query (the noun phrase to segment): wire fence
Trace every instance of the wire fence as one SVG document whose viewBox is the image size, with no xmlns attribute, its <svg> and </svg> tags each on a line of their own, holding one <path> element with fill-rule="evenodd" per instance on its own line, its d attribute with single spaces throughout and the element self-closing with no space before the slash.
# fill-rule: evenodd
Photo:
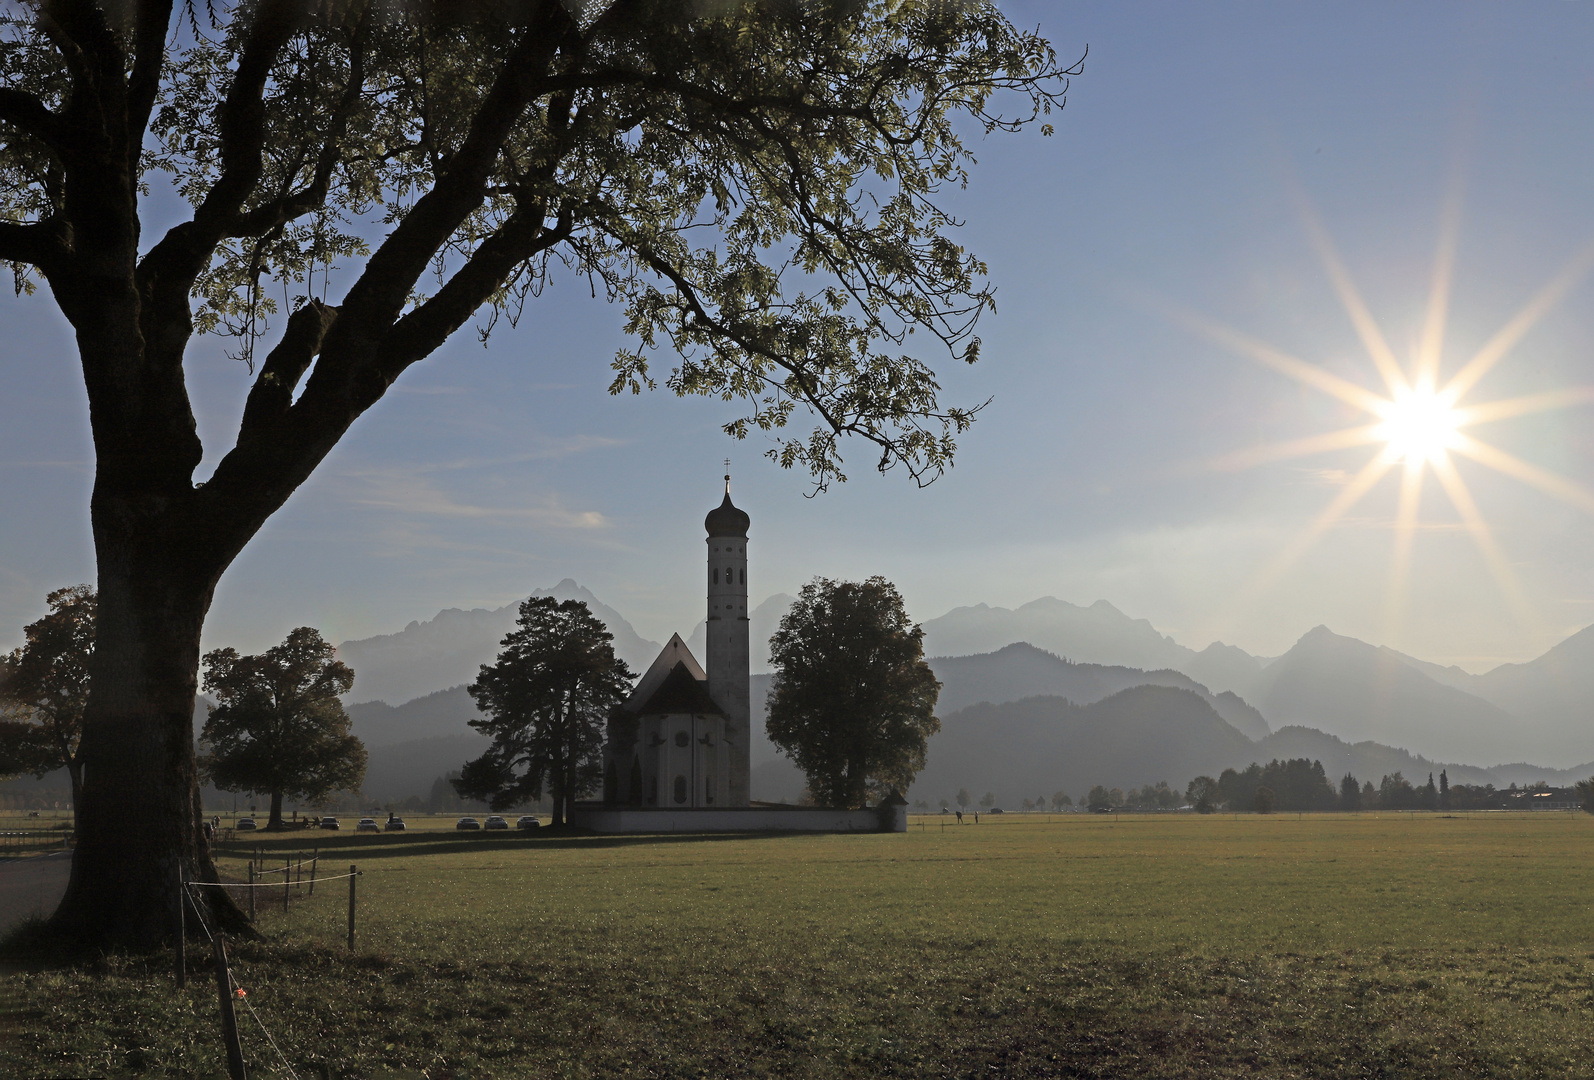
<svg viewBox="0 0 1594 1080">
<path fill-rule="evenodd" d="M 260 890 L 281 891 L 286 911 L 289 896 L 296 886 L 303 886 L 303 857 L 286 860 L 283 866 L 266 869 L 252 859 L 248 865 L 249 882 L 205 882 L 179 879 L 179 903 L 185 922 L 189 912 L 193 913 L 206 939 L 212 944 L 221 994 L 223 1038 L 228 1052 L 229 1073 L 236 1077 L 245 1077 L 247 1070 L 232 1011 L 235 1003 L 241 1002 L 257 1025 L 281 1067 L 269 1066 L 294 1080 L 299 1077 L 251 999 L 249 992 L 234 974 L 226 956 L 225 936 L 211 926 L 212 920 L 196 891 L 204 889 L 220 889 L 237 902 L 241 892 L 246 900 L 252 922 L 255 917 L 255 899 Z M 317 876 L 318 855 L 311 854 L 309 888 L 346 880 L 348 884 L 348 949 L 354 950 L 356 923 L 356 880 L 362 874 L 354 864 L 344 873 Z M 181 940 L 185 935 L 181 932 L 177 959 L 179 987 L 186 982 L 186 952 Z M 255 879 L 282 874 L 282 880 Z"/>
</svg>

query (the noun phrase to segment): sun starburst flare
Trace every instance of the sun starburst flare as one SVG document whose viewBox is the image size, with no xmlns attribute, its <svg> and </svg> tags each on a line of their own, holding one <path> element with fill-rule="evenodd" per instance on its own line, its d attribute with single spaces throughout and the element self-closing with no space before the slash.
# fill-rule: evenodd
<svg viewBox="0 0 1594 1080">
<path fill-rule="evenodd" d="M 1394 468 L 1402 466 L 1390 572 L 1386 633 L 1395 634 L 1402 616 L 1415 535 L 1421 525 L 1421 497 L 1427 472 L 1432 472 L 1515 612 L 1531 624 L 1531 609 L 1510 565 L 1454 463 L 1456 455 L 1520 481 L 1565 502 L 1594 514 L 1594 490 L 1489 445 L 1464 429 L 1485 423 L 1594 402 L 1594 386 L 1579 386 L 1478 403 L 1463 400 L 1594 265 L 1594 243 L 1580 251 L 1442 384 L 1439 378 L 1459 215 L 1455 199 L 1446 202 L 1437 257 L 1422 334 L 1408 369 L 1396 358 L 1320 221 L 1309 207 L 1302 207 L 1309 234 L 1335 290 L 1386 390 L 1381 394 L 1224 325 L 1185 311 L 1174 316 L 1192 330 L 1258 363 L 1334 397 L 1367 415 L 1365 421 L 1349 427 L 1245 450 L 1210 462 L 1215 469 L 1237 469 L 1309 455 L 1372 445 L 1376 450 L 1309 526 L 1253 577 L 1235 598 L 1237 606 L 1256 596 L 1282 575 Z"/>
</svg>

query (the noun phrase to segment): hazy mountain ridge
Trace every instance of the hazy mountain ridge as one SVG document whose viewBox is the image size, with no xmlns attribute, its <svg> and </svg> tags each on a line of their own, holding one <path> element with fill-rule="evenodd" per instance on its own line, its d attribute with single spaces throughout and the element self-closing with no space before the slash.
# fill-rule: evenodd
<svg viewBox="0 0 1594 1080">
<path fill-rule="evenodd" d="M 1036 798 L 1062 789 L 1078 800 L 1095 783 L 1130 788 L 1165 780 L 1180 786 L 1199 773 L 1215 774 L 1251 755 L 1254 743 L 1225 722 L 1198 693 L 1178 687 L 1145 685 L 1124 690 L 1086 706 L 1049 695 L 996 704 L 980 703 L 942 717 L 942 731 L 931 739 L 927 763 L 907 796 L 933 803 L 966 788 L 977 797 L 988 791 L 1010 808 L 1022 797 Z"/>
<path fill-rule="evenodd" d="M 1036 696 L 1061 696 L 1084 706 L 1125 689 L 1148 684 L 1187 689 L 1198 694 L 1229 724 L 1253 740 L 1265 736 L 1271 729 L 1261 713 L 1229 690 L 1214 696 L 1207 687 L 1179 671 L 1164 669 L 1149 671 L 1117 665 L 1076 663 L 1021 641 L 990 653 L 953 657 L 932 657 L 928 662 L 943 684 L 938 709 L 946 714 L 980 702 L 1001 702 Z"/>
<path fill-rule="evenodd" d="M 343 642 L 337 646 L 339 658 L 355 671 L 355 683 L 345 701 L 352 703 L 379 701 L 403 703 L 445 688 L 474 682 L 481 665 L 494 662 L 502 639 L 513 629 L 522 600 L 496 609 L 446 609 L 427 622 L 413 621 L 399 633 Z M 597 599 L 590 591 L 567 577 L 551 589 L 534 591 L 530 596 L 551 596 L 559 600 L 583 600 L 614 636 L 615 654 L 639 674 L 650 664 L 663 646 L 641 637 L 623 616 Z"/>
<path fill-rule="evenodd" d="M 1402 743 L 1431 756 L 1489 761 L 1545 760 L 1560 768 L 1594 757 L 1594 625 L 1576 633 L 1532 662 L 1502 665 L 1479 676 L 1314 628 L 1279 658 L 1259 658 L 1218 641 L 1197 652 L 1156 631 L 1147 620 L 1131 618 L 1103 600 L 1084 608 L 1048 596 L 1012 610 L 976 604 L 925 622 L 927 652 L 949 655 L 993 652 L 1020 640 L 1076 662 L 1180 672 L 1217 694 L 1230 690 L 1257 708 L 1272 726 L 1301 724 L 1325 730 L 1353 742 L 1369 738 Z M 1356 647 L 1334 647 L 1333 642 L 1354 642 Z"/>
<path fill-rule="evenodd" d="M 1337 634 L 1320 625 L 1303 636 L 1290 651 L 1263 670 L 1253 687 L 1252 701 L 1276 726 L 1303 725 L 1327 731 L 1348 742 L 1371 741 L 1402 746 L 1429 757 L 1492 763 L 1547 754 L 1546 739 L 1516 718 L 1483 699 L 1438 682 L 1388 651 Z"/>
<path fill-rule="evenodd" d="M 956 608 L 939 617 L 923 622 L 925 653 L 936 656 L 962 656 L 993 652 L 1015 642 L 1024 642 L 1075 662 L 1155 670 L 1169 668 L 1181 670 L 1197 653 L 1160 633 L 1145 619 L 1132 619 L 1103 599 L 1084 608 L 1048 595 L 1014 609 L 978 605 Z"/>
<path fill-rule="evenodd" d="M 394 706 L 382 701 L 364 702 L 346 706 L 353 732 L 370 749 L 416 740 L 466 736 L 477 737 L 477 733 L 467 723 L 481 714 L 463 684 Z"/>
</svg>

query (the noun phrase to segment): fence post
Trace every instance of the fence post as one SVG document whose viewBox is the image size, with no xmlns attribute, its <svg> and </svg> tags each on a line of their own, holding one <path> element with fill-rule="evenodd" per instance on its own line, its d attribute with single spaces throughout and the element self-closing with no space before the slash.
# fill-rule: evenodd
<svg viewBox="0 0 1594 1080">
<path fill-rule="evenodd" d="M 235 1015 L 229 970 L 224 945 L 224 935 L 218 931 L 214 939 L 214 952 L 217 983 L 219 995 L 223 1037 L 227 1056 L 228 1073 L 231 1080 L 247 1080 Z"/>
<path fill-rule="evenodd" d="M 316 874 L 318 862 L 318 848 L 313 849 L 311 878 L 308 895 L 313 896 L 315 886 Z"/>
<path fill-rule="evenodd" d="M 349 870 L 348 923 L 348 950 L 354 950 L 355 944 L 356 881 L 358 872 L 356 866 L 351 864 Z"/>
<path fill-rule="evenodd" d="M 186 887 L 184 880 L 183 868 L 179 860 L 177 871 L 178 894 L 177 898 L 178 908 L 176 954 L 176 984 L 178 989 L 186 989 Z"/>
<path fill-rule="evenodd" d="M 248 876 L 249 914 L 249 918 L 251 922 L 255 921 L 256 915 L 255 890 L 254 886 L 256 878 L 255 869 L 255 864 L 252 860 L 248 866 Z"/>
<path fill-rule="evenodd" d="M 303 877 L 303 865 L 302 853 L 300 853 L 296 864 L 296 879 L 295 883 L 298 890 L 302 893 Z"/>
</svg>

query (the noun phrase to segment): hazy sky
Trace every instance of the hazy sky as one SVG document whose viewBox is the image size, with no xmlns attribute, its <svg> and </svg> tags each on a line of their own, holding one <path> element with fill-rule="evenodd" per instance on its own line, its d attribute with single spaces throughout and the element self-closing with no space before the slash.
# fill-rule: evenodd
<svg viewBox="0 0 1594 1080">
<path fill-rule="evenodd" d="M 921 492 L 899 474 L 873 475 L 867 447 L 855 447 L 850 484 L 809 500 L 806 479 L 769 464 L 757 437 L 733 444 L 717 428 L 735 412 L 720 402 L 607 396 L 608 363 L 621 343 L 621 311 L 590 299 L 585 282 L 559 279 L 516 331 L 500 330 L 485 350 L 467 330 L 401 379 L 223 578 L 206 642 L 261 649 L 306 623 L 336 640 L 394 631 L 447 607 L 497 606 L 572 576 L 659 639 L 702 618 L 702 515 L 718 501 L 722 457 L 732 457 L 736 501 L 752 515 L 753 600 L 815 577 L 889 576 L 921 619 L 967 603 L 1014 606 L 1046 594 L 1085 604 L 1103 598 L 1197 648 L 1217 638 L 1272 656 L 1314 625 L 1471 668 L 1532 656 L 1594 619 L 1594 514 L 1464 459 L 1457 467 L 1521 591 L 1514 606 L 1431 472 L 1423 486 L 1404 611 L 1389 602 L 1400 476 L 1393 471 L 1282 575 L 1257 581 L 1378 449 L 1342 449 L 1243 469 L 1212 463 L 1261 446 L 1368 422 L 1359 412 L 1200 335 L 1169 313 L 1187 309 L 1377 391 L 1380 378 L 1313 245 L 1302 207 L 1312 205 L 1395 354 L 1405 363 L 1421 335 L 1447 191 L 1462 193 L 1442 372 L 1454 373 L 1594 238 L 1594 7 L 1584 4 L 1004 3 L 1017 23 L 1040 26 L 1065 58 L 1090 50 L 1050 140 L 1033 134 L 986 141 L 971 189 L 949 200 L 1000 291 L 977 368 L 944 371 L 949 399 L 991 402 L 946 479 Z M 70 337 L 46 296 L 14 300 L 0 299 L 5 394 L 0 403 L 0 643 L 12 644 L 52 587 L 93 578 L 86 505 L 92 474 L 85 401 Z M 1581 277 L 1477 386 L 1469 400 L 1482 401 L 1594 384 L 1594 280 Z M 1479 425 L 1477 437 L 1581 485 L 1594 480 L 1594 404 Z M 229 439 L 247 386 L 244 370 L 207 343 L 193 352 L 191 385 L 210 468 Z"/>
</svg>

